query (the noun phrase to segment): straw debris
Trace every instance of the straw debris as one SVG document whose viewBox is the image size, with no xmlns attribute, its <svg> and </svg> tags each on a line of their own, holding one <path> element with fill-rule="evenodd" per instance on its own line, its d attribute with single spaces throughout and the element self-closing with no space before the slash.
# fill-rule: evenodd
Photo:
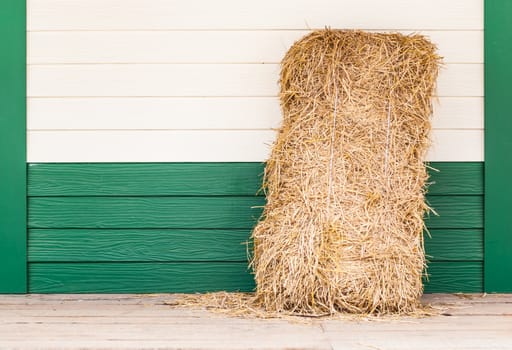
<svg viewBox="0 0 512 350">
<path fill-rule="evenodd" d="M 326 29 L 313 32 L 294 44 L 283 59 L 280 77 L 283 123 L 265 169 L 264 184 L 267 200 L 262 218 L 253 232 L 254 252 L 252 259 L 256 282 L 256 303 L 269 312 L 306 315 L 334 314 L 338 312 L 368 314 L 410 313 L 420 306 L 419 299 L 422 293 L 422 275 L 425 265 L 423 241 L 424 213 L 430 209 L 425 202 L 427 173 L 423 162 L 429 145 L 431 103 L 440 62 L 435 46 L 423 36 Z"/>
</svg>

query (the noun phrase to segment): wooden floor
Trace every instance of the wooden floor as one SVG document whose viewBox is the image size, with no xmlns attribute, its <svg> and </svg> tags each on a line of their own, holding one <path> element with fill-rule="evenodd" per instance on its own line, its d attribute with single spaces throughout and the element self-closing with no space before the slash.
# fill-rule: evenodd
<svg viewBox="0 0 512 350">
<path fill-rule="evenodd" d="M 0 296 L 0 349 L 223 349 L 315 349 L 338 350 L 357 349 L 378 350 L 471 349 L 512 350 L 512 295 L 429 295 L 424 297 L 424 301 L 444 310 L 442 315 L 420 319 L 408 318 L 377 320 L 308 320 L 302 321 L 249 319 L 231 318 L 203 310 L 193 310 L 167 305 L 175 296 L 161 295 L 36 295 L 19 296 L 9 295 Z"/>
</svg>

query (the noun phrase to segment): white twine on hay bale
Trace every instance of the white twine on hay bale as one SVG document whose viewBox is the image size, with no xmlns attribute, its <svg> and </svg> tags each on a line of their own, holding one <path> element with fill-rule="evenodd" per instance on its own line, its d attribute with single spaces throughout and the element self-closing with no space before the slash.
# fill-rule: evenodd
<svg viewBox="0 0 512 350">
<path fill-rule="evenodd" d="M 253 232 L 254 252 L 252 261 L 256 282 L 256 303 L 269 312 L 282 312 L 304 315 L 322 315 L 340 312 L 359 313 L 410 313 L 416 310 L 423 290 L 422 275 L 425 265 L 423 241 L 424 215 L 429 208 L 425 202 L 425 184 L 428 176 L 424 165 L 425 155 L 429 146 L 431 102 L 440 63 L 435 46 L 422 36 L 327 29 L 313 32 L 294 44 L 283 59 L 280 80 L 283 123 L 266 166 L 264 184 L 267 200 L 262 218 Z"/>
</svg>

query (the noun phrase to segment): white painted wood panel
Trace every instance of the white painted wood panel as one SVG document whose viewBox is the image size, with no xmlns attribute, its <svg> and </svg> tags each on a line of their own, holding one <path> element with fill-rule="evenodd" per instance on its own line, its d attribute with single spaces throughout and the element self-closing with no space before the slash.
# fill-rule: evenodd
<svg viewBox="0 0 512 350">
<path fill-rule="evenodd" d="M 278 92 L 279 65 L 274 64 L 123 64 L 102 64 L 98 65 L 31 65 L 28 70 L 28 97 L 50 97 L 135 96 L 145 97 L 174 96 L 276 96 Z M 438 82 L 438 96 L 483 96 L 483 64 L 447 64 L 441 72 Z"/>
<path fill-rule="evenodd" d="M 205 65 L 191 64 L 171 65 L 157 64 L 145 65 L 125 65 L 107 64 L 105 65 L 53 65 L 33 66 L 29 67 L 28 96 L 273 96 L 277 94 L 278 87 L 277 83 L 279 71 L 279 66 L 274 64 L 264 65 L 241 64 L 223 65 Z"/>
<path fill-rule="evenodd" d="M 28 129 L 51 130 L 62 130 L 113 129 L 117 130 L 144 129 L 195 129 L 199 130 L 226 129 L 269 129 L 279 127 L 281 119 L 281 111 L 277 97 L 236 98 L 228 97 L 219 98 L 29 98 L 28 103 Z"/>
<path fill-rule="evenodd" d="M 219 129 L 227 130 L 244 129 L 268 129 L 280 127 L 281 113 L 278 97 L 236 98 L 229 97 L 213 98 L 122 98 L 28 98 L 27 124 L 29 130 L 107 130 L 168 129 L 212 130 Z M 442 97 L 434 101 L 433 127 L 437 129 L 483 129 L 483 97 Z"/>
<path fill-rule="evenodd" d="M 279 31 L 66 31 L 32 32 L 28 34 L 28 64 L 83 63 L 279 63 L 290 46 L 297 40 L 309 32 L 281 30 Z M 444 57 L 444 63 L 483 63 L 483 31 L 426 31 L 419 33 L 428 37 L 438 46 L 439 54 Z"/>
<path fill-rule="evenodd" d="M 433 104 L 434 108 L 434 111 L 432 124 L 434 129 L 484 129 L 484 101 L 483 97 L 442 97 L 435 100 Z"/>
<path fill-rule="evenodd" d="M 217 131 L 71 131 L 67 132 L 39 131 L 28 132 L 28 162 L 188 162 L 214 162 L 261 161 L 267 158 L 269 147 L 275 136 L 275 131 Z"/>
<path fill-rule="evenodd" d="M 427 160 L 432 161 L 484 161 L 484 130 L 435 130 L 432 135 L 432 145 L 427 155 Z"/>
<path fill-rule="evenodd" d="M 52 131 L 32 131 L 28 133 L 28 162 L 182 162 L 186 161 L 195 162 L 263 161 L 267 159 L 271 144 L 275 137 L 275 131 L 217 131 L 70 131 L 66 132 Z M 483 130 L 436 130 L 433 134 L 434 143 L 426 160 L 435 161 L 483 161 Z"/>
<path fill-rule="evenodd" d="M 446 64 L 438 80 L 439 104 L 435 104 L 433 122 L 435 142 L 428 160 L 455 161 L 483 160 L 483 0 L 337 0 L 290 0 L 249 2 L 230 0 L 207 1 L 189 0 L 28 0 L 28 160 L 45 162 L 106 161 L 260 161 L 265 159 L 281 117 L 278 98 L 278 63 L 292 43 L 313 29 L 326 27 L 388 31 L 421 32 L 437 44 Z"/>
<path fill-rule="evenodd" d="M 300 29 L 323 28 L 327 26 L 343 28 L 387 29 L 483 29 L 483 0 L 388 0 L 384 1 L 368 0 L 263 0 L 255 1 L 219 0 L 214 1 L 190 0 L 30 0 L 28 8 L 28 30 L 98 30 L 113 29 L 117 30 L 194 29 Z"/>
</svg>

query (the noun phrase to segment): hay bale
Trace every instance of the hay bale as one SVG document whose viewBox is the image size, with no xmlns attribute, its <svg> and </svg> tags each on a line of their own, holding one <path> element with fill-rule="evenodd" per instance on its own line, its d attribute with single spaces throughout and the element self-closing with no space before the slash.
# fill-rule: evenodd
<svg viewBox="0 0 512 350">
<path fill-rule="evenodd" d="M 362 313 L 394 313 L 415 311 L 422 293 L 422 272 L 425 266 L 423 242 L 424 214 L 428 207 L 425 202 L 425 184 L 427 177 L 424 161 L 429 144 L 431 102 L 440 63 L 435 46 L 420 35 L 385 34 L 327 29 L 313 32 L 294 44 L 287 53 L 282 62 L 280 97 L 284 120 L 266 167 L 264 185 L 268 200 L 262 218 L 253 231 L 254 253 L 252 264 L 255 272 L 257 300 L 269 311 L 284 311 L 298 314 L 319 315 L 339 312 Z"/>
</svg>

